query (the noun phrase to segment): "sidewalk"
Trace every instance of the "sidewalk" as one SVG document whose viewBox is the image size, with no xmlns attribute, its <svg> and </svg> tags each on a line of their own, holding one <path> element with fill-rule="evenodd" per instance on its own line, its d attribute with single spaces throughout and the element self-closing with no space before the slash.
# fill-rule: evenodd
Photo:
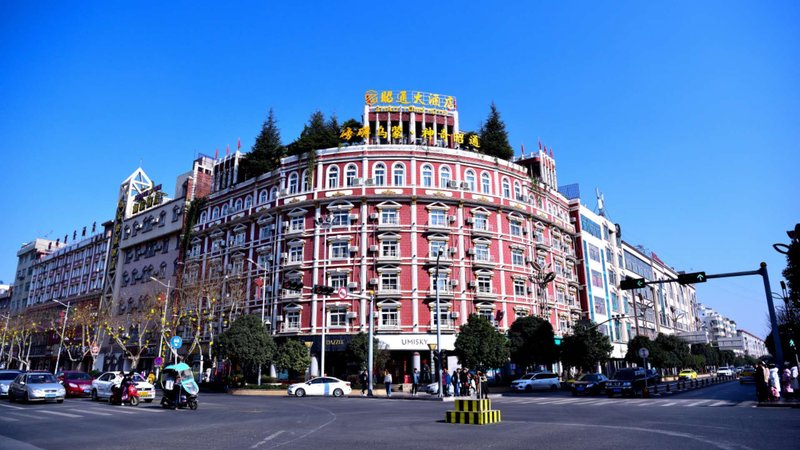
<svg viewBox="0 0 800 450">
<path fill-rule="evenodd" d="M 791 399 L 781 398 L 777 401 L 773 402 L 766 401 L 768 402 L 759 402 L 757 406 L 760 407 L 773 407 L 796 408 L 800 408 L 800 399 Z"/>
</svg>

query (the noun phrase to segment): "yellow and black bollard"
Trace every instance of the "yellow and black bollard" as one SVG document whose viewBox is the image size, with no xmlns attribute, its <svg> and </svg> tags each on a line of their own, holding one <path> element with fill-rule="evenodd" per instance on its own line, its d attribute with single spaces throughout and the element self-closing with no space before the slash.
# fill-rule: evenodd
<svg viewBox="0 0 800 450">
<path fill-rule="evenodd" d="M 446 411 L 446 423 L 471 424 L 481 425 L 501 422 L 501 415 L 500 410 L 491 410 L 491 401 L 487 399 L 479 400 L 455 400 L 456 411 Z"/>
</svg>

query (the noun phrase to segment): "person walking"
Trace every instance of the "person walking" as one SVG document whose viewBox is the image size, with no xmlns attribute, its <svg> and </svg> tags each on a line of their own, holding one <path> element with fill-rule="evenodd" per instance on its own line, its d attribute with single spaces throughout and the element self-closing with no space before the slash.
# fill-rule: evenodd
<svg viewBox="0 0 800 450">
<path fill-rule="evenodd" d="M 453 372 L 451 379 L 451 382 L 453 386 L 453 393 L 455 397 L 458 397 L 460 393 L 460 388 L 459 390 L 460 382 L 459 376 L 460 374 L 460 369 L 454 369 Z"/>
<path fill-rule="evenodd" d="M 386 391 L 386 395 L 387 397 L 391 397 L 391 389 L 393 380 L 391 374 L 388 370 L 384 370 L 384 382 Z"/>
<path fill-rule="evenodd" d="M 780 375 L 778 374 L 778 370 L 774 363 L 769 365 L 769 374 L 768 378 L 769 392 L 770 396 L 769 397 L 770 401 L 776 401 L 780 399 Z"/>
<path fill-rule="evenodd" d="M 418 389 L 420 381 L 420 374 L 418 369 L 414 368 L 412 375 L 412 390 L 411 392 L 412 396 L 417 396 L 418 392 Z"/>
<path fill-rule="evenodd" d="M 468 397 L 469 395 L 469 376 L 467 368 L 462 367 L 461 372 L 459 378 L 461 385 L 461 396 Z"/>
<path fill-rule="evenodd" d="M 485 373 L 481 372 L 478 372 L 479 392 L 479 398 L 488 399 L 489 390 L 488 385 L 488 379 Z"/>
<path fill-rule="evenodd" d="M 368 372 L 365 368 L 360 375 L 359 379 L 361 386 L 361 393 L 362 397 L 367 395 L 368 385 L 369 380 L 368 377 Z"/>
<path fill-rule="evenodd" d="M 783 371 L 781 375 L 781 386 L 783 391 L 782 394 L 785 399 L 789 399 L 793 397 L 794 390 L 791 381 L 791 371 L 788 366 L 787 362 Z"/>
<path fill-rule="evenodd" d="M 767 384 L 768 372 L 764 367 L 763 362 L 759 361 L 756 366 L 755 373 L 755 380 L 757 401 L 762 402 L 766 401 L 768 397 L 768 388 Z"/>
<path fill-rule="evenodd" d="M 445 369 L 442 370 L 443 374 L 442 382 L 443 390 L 443 395 L 449 397 L 450 395 L 449 389 L 451 381 L 451 378 L 449 372 Z"/>
<path fill-rule="evenodd" d="M 799 377 L 800 373 L 800 369 L 796 364 L 791 370 L 791 378 L 790 382 L 792 386 L 795 400 L 800 396 L 800 379 Z"/>
</svg>

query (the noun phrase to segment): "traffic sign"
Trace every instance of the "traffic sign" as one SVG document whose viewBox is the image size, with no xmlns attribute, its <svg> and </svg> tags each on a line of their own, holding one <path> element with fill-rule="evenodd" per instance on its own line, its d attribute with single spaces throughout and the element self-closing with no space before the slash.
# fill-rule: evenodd
<svg viewBox="0 0 800 450">
<path fill-rule="evenodd" d="M 622 290 L 630 290 L 634 289 L 643 288 L 646 284 L 645 278 L 635 278 L 627 277 L 621 280 L 619 288 Z"/>
<path fill-rule="evenodd" d="M 697 283 L 706 282 L 706 276 L 705 272 L 696 272 L 690 273 L 679 274 L 677 279 L 678 283 L 683 285 Z"/>
<path fill-rule="evenodd" d="M 648 358 L 649 356 L 649 350 L 646 348 L 643 347 L 639 349 L 638 353 L 641 358 Z"/>
<path fill-rule="evenodd" d="M 179 336 L 173 336 L 170 340 L 170 346 L 175 349 L 179 349 L 182 345 L 183 341 L 181 337 Z"/>
<path fill-rule="evenodd" d="M 99 355 L 100 351 L 100 347 L 95 344 L 94 343 L 91 347 L 91 352 L 92 356 L 96 356 Z"/>
<path fill-rule="evenodd" d="M 163 364 L 163 358 L 161 357 L 156 357 L 153 364 L 157 367 L 161 367 Z"/>
<path fill-rule="evenodd" d="M 338 294 L 339 298 L 343 300 L 347 298 L 348 296 L 348 291 L 346 287 L 340 287 L 338 290 Z"/>
</svg>

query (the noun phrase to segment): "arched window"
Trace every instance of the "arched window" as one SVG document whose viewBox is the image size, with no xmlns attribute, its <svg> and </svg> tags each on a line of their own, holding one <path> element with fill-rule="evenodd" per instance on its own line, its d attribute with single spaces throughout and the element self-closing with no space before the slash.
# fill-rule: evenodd
<svg viewBox="0 0 800 450">
<path fill-rule="evenodd" d="M 276 187 L 272 187 L 270 190 L 270 200 L 274 200 L 277 198 L 278 192 L 278 188 Z"/>
<path fill-rule="evenodd" d="M 470 170 L 467 170 L 465 176 L 465 181 L 468 185 L 468 190 L 471 191 L 475 191 L 476 176 L 475 175 L 474 171 Z"/>
<path fill-rule="evenodd" d="M 481 192 L 485 194 L 490 194 L 490 177 L 488 173 L 484 172 L 481 175 Z"/>
<path fill-rule="evenodd" d="M 308 170 L 303 170 L 302 174 L 301 172 L 302 190 L 304 192 L 308 192 L 310 189 L 310 185 L 309 181 Z"/>
<path fill-rule="evenodd" d="M 244 208 L 247 209 L 251 208 L 252 206 L 252 197 L 249 195 L 247 195 L 244 200 Z"/>
<path fill-rule="evenodd" d="M 237 199 L 234 204 L 234 208 L 233 211 L 236 212 L 240 211 L 242 209 L 242 205 L 243 205 L 242 199 Z"/>
<path fill-rule="evenodd" d="M 432 187 L 433 185 L 432 181 L 433 177 L 433 169 L 431 165 L 426 164 L 422 166 L 421 170 L 422 178 L 422 186 L 427 187 Z"/>
<path fill-rule="evenodd" d="M 327 183 L 328 188 L 335 188 L 339 187 L 339 170 L 338 166 L 331 166 L 328 170 L 328 185 Z"/>
<path fill-rule="evenodd" d="M 514 184 L 514 188 L 515 200 L 520 201 L 522 201 L 523 196 L 522 198 L 521 184 L 517 181 L 515 181 Z"/>
<path fill-rule="evenodd" d="M 258 202 L 260 204 L 266 203 L 268 200 L 268 194 L 267 190 L 263 190 L 259 193 L 259 197 Z"/>
<path fill-rule="evenodd" d="M 503 197 L 508 198 L 512 197 L 511 196 L 510 189 L 510 183 L 508 179 L 504 177 L 502 181 Z"/>
<path fill-rule="evenodd" d="M 346 168 L 346 186 L 350 187 L 356 185 L 355 180 L 357 177 L 358 172 L 355 164 L 349 164 Z"/>
<path fill-rule="evenodd" d="M 401 186 L 405 185 L 405 166 L 401 163 L 396 163 L 393 167 L 393 184 L 396 186 Z"/>
<path fill-rule="evenodd" d="M 228 204 L 223 204 L 221 210 L 221 216 L 224 217 L 228 215 L 228 208 L 229 210 Z"/>
<path fill-rule="evenodd" d="M 382 186 L 386 184 L 386 166 L 382 163 L 377 163 L 374 167 L 373 175 L 374 179 L 374 184 L 378 186 Z"/>
<path fill-rule="evenodd" d="M 207 215 L 206 211 L 203 211 L 200 216 L 199 222 L 201 223 L 201 224 L 206 222 L 207 216 Z"/>
<path fill-rule="evenodd" d="M 214 207 L 211 214 L 211 219 L 212 221 L 218 219 L 219 215 L 219 209 L 218 207 Z"/>
<path fill-rule="evenodd" d="M 299 184 L 298 181 L 298 176 L 297 172 L 293 172 L 289 175 L 287 189 L 289 194 L 294 194 L 298 193 Z"/>
<path fill-rule="evenodd" d="M 439 188 L 446 188 L 451 177 L 451 172 L 449 166 L 441 166 L 439 169 Z"/>
</svg>

